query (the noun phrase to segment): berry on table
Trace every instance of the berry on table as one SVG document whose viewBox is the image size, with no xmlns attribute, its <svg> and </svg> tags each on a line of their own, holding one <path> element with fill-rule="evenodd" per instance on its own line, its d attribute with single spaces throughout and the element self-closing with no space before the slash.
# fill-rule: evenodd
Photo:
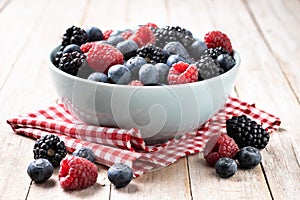
<svg viewBox="0 0 300 200">
<path fill-rule="evenodd" d="M 222 134 L 217 134 L 212 136 L 207 142 L 203 151 L 203 154 L 206 161 L 209 165 L 214 166 L 215 166 L 215 164 L 219 159 L 223 157 L 232 158 L 237 154 L 239 150 L 238 146 L 235 142 L 234 140 L 224 133 L 220 133 Z"/>
<path fill-rule="evenodd" d="M 27 172 L 30 178 L 36 183 L 42 183 L 49 179 L 52 175 L 54 170 L 53 166 L 49 160 L 42 158 L 40 158 L 35 160 L 30 163 L 27 169 Z"/>
<path fill-rule="evenodd" d="M 74 151 L 72 155 L 75 156 L 77 156 L 85 158 L 89 160 L 89 161 L 94 163 L 95 161 L 95 155 L 94 153 L 90 148 L 82 147 L 83 148 L 79 148 Z"/>
<path fill-rule="evenodd" d="M 117 163 L 113 165 L 108 169 L 107 173 L 109 181 L 113 184 L 118 188 L 124 187 L 130 183 L 133 177 L 133 173 L 132 168 L 127 165 L 123 163 Z"/>
<path fill-rule="evenodd" d="M 216 162 L 215 166 L 215 170 L 218 175 L 222 178 L 227 178 L 232 176 L 236 173 L 237 169 L 237 163 L 232 158 L 222 157 Z"/>
<path fill-rule="evenodd" d="M 103 34 L 101 30 L 97 27 L 88 27 L 90 28 L 86 29 L 86 31 L 88 38 L 88 42 L 99 41 L 103 39 Z"/>
<path fill-rule="evenodd" d="M 178 63 L 173 64 L 168 73 L 168 83 L 171 85 L 189 83 L 198 81 L 198 73 L 197 68 L 195 65 L 182 62 L 183 61 L 179 61 Z"/>
<path fill-rule="evenodd" d="M 145 64 L 140 68 L 139 73 L 139 79 L 144 85 L 153 84 L 157 84 L 159 79 L 159 74 L 156 67 L 154 65 L 150 64 Z"/>
<path fill-rule="evenodd" d="M 226 121 L 226 128 L 228 136 L 232 137 L 238 145 L 241 148 L 247 146 L 252 146 L 259 149 L 264 149 L 268 143 L 269 141 L 270 135 L 266 130 L 262 128 L 262 126 L 253 121 L 245 115 L 240 115 L 242 116 L 234 116 Z"/>
<path fill-rule="evenodd" d="M 99 82 L 107 83 L 109 82 L 108 80 L 108 76 L 106 74 L 99 72 L 95 72 L 91 74 L 90 74 L 87 79 L 88 80 Z"/>
<path fill-rule="evenodd" d="M 60 163 L 63 158 L 67 155 L 66 148 L 64 142 L 60 140 L 58 136 L 51 134 L 50 135 L 46 135 L 40 138 L 35 142 L 33 151 L 34 155 L 34 159 L 44 158 L 48 160 L 52 163 L 53 167 L 57 167 Z"/>
<path fill-rule="evenodd" d="M 262 157 L 258 149 L 254 147 L 248 146 L 249 147 L 245 147 L 241 148 L 237 155 L 237 160 L 240 166 L 247 169 L 251 169 L 257 166 L 261 161 Z"/>
<path fill-rule="evenodd" d="M 58 176 L 61 187 L 67 190 L 77 190 L 86 188 L 95 184 L 97 180 L 98 174 L 97 168 L 95 164 L 84 158 L 76 156 L 68 156 L 61 161 L 61 163 Z"/>
<path fill-rule="evenodd" d="M 206 44 L 208 48 L 213 48 L 222 47 L 230 53 L 234 52 L 233 51 L 230 39 L 228 37 L 225 33 L 223 33 L 220 31 L 211 31 L 207 33 L 206 33 L 204 37 L 204 41 Z"/>
<path fill-rule="evenodd" d="M 98 72 L 106 73 L 111 66 L 118 64 L 123 64 L 124 58 L 123 54 L 116 48 L 108 44 L 105 44 L 97 42 L 92 45 L 92 46 L 88 51 L 86 54 L 87 60 L 88 63 L 91 68 Z"/>
<path fill-rule="evenodd" d="M 132 76 L 131 72 L 126 66 L 119 64 L 118 64 L 110 67 L 108 71 L 108 78 L 114 83 L 119 84 L 123 84 L 127 85 L 132 80 Z"/>
</svg>

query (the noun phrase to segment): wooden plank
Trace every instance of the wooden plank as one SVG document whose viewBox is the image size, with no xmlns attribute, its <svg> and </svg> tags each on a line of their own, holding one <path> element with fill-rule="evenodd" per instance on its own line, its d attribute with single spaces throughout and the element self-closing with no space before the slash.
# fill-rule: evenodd
<svg viewBox="0 0 300 200">
<path fill-rule="evenodd" d="M 259 30 L 263 37 L 266 41 L 270 49 L 276 60 L 279 64 L 281 69 L 286 77 L 292 89 L 295 93 L 298 99 L 298 102 L 300 102 L 300 73 L 295 73 L 299 70 L 300 62 L 299 50 L 300 44 L 299 36 L 300 34 L 300 30 L 299 26 L 300 22 L 300 2 L 296 0 L 285 1 L 281 0 L 276 0 L 274 1 L 265 1 L 260 5 L 256 4 L 251 1 L 245 1 L 249 8 L 255 21 L 259 26 Z"/>
<path fill-rule="evenodd" d="M 44 1 L 35 1 L 31 0 L 27 1 L 17 0 L 12 1 L 3 1 L 2 8 L 3 8 L 0 13 L 0 28 L 1 42 L 0 55 L 2 55 L 0 61 L 0 89 L 4 83 L 14 64 L 14 60 L 20 55 L 20 53 L 26 44 L 28 37 L 33 31 L 35 25 L 43 11 L 46 6 L 47 6 L 48 2 Z M 28 5 L 32 5 L 31 9 L 23 9 Z M 18 16 L 15 14 L 18 13 Z"/>
<path fill-rule="evenodd" d="M 234 176 L 229 179 L 222 179 L 218 178 L 213 168 L 206 165 L 201 153 L 198 155 L 189 156 L 188 159 L 191 187 L 192 195 L 194 199 L 230 199 L 234 198 L 237 199 L 241 198 L 260 199 L 270 199 L 271 197 L 269 193 L 267 185 L 265 181 L 262 169 L 259 167 L 251 171 L 245 171 L 239 170 Z M 234 38 L 239 41 L 244 41 L 245 38 L 232 35 L 230 29 L 240 23 L 246 18 L 238 18 L 236 14 L 236 13 L 231 10 L 241 9 L 247 17 L 247 11 L 243 10 L 243 6 L 239 4 L 232 4 L 232 2 L 224 1 L 205 1 L 207 2 L 199 1 L 173 1 L 170 4 L 170 10 L 176 10 L 176 7 L 180 7 L 180 12 L 174 12 L 171 19 L 174 24 L 187 24 L 186 26 L 191 28 L 193 35 L 198 34 L 200 39 L 203 39 L 205 33 L 209 31 L 222 28 L 217 25 L 219 19 L 224 25 L 221 30 L 227 33 L 232 38 Z M 223 10 L 219 9 L 221 6 L 225 10 L 226 8 L 232 17 L 230 18 L 225 15 Z M 189 13 L 189 15 L 184 15 L 180 13 Z M 230 9 L 226 6 L 230 4 Z M 231 18 L 237 18 L 235 21 Z M 236 45 L 235 48 L 240 49 Z M 249 179 L 253 179 L 250 182 Z M 234 44 L 236 43 L 234 39 Z"/>
<path fill-rule="evenodd" d="M 250 13 L 247 12 L 247 7 L 243 5 L 241 1 L 224 1 L 224 5 L 216 4 L 210 1 L 206 1 L 212 16 L 214 13 L 214 19 L 217 28 L 226 31 L 233 39 L 234 45 L 240 52 L 242 59 L 242 65 L 236 85 L 239 96 L 244 100 L 251 102 L 255 102 L 256 106 L 281 117 L 282 121 L 282 125 L 287 131 L 283 133 L 279 132 L 273 133 L 270 142 L 266 149 L 261 151 L 263 158 L 262 164 L 272 195 L 273 199 L 299 199 L 300 189 L 299 183 L 300 179 L 299 174 L 300 170 L 299 165 L 299 156 L 296 154 L 299 150 L 296 144 L 300 144 L 299 138 L 297 134 L 299 131 L 299 121 L 298 117 L 300 114 L 299 105 L 295 96 L 278 63 L 268 47 L 271 45 L 264 40 L 259 32 L 262 28 L 251 20 Z M 273 14 L 273 10 L 264 9 L 271 5 L 266 2 L 260 2 L 257 6 L 254 13 L 260 6 L 265 15 L 259 17 L 260 19 Z M 283 68 L 291 69 L 291 65 L 286 63 Z M 294 40 L 297 44 L 299 39 Z M 289 23 L 289 20 L 282 23 Z M 282 11 L 286 8 L 281 7 Z M 282 51 L 286 48 L 285 46 Z"/>
<path fill-rule="evenodd" d="M 191 199 L 190 193 L 190 189 L 188 177 L 188 173 L 186 159 L 180 159 L 179 161 L 167 167 L 158 170 L 153 172 L 149 172 L 138 178 L 134 180 L 126 187 L 118 189 L 112 186 L 111 195 L 111 199 L 122 200 L 132 199 L 137 200 L 145 200 L 143 199 L 152 200 L 156 200 L 160 199 L 167 200 L 186 200 Z"/>
<path fill-rule="evenodd" d="M 47 60 L 51 49 L 59 43 L 61 36 L 67 28 L 75 23 L 79 24 L 82 16 L 77 13 L 82 13 L 85 6 L 85 2 L 79 0 L 73 1 L 72 9 L 64 9 L 70 5 L 68 1 L 55 0 L 51 2 L 39 17 L 34 30 L 28 37 L 26 43 L 19 56 L 14 58 L 14 67 L 4 86 L 2 88 L 0 95 L 0 104 L 5 105 L 1 110 L 1 127 L 4 127 L 1 132 L 1 142 L 8 145 L 0 146 L 1 152 L 8 152 L 5 154 L 1 154 L 1 161 L 5 161 L 5 165 L 1 165 L 0 175 L 1 179 L 0 187 L 1 193 L 1 199 L 14 199 L 18 198 L 23 199 L 27 198 L 32 199 L 43 196 L 43 199 L 52 199 L 59 197 L 58 199 L 81 199 L 85 196 L 92 200 L 98 198 L 105 199 L 109 199 L 109 187 L 103 187 L 106 183 L 105 174 L 106 168 L 98 165 L 99 171 L 99 176 L 97 184 L 89 189 L 76 192 L 71 194 L 62 190 L 58 182 L 57 171 L 53 176 L 46 184 L 38 185 L 33 183 L 30 187 L 30 180 L 26 172 L 27 167 L 29 163 L 33 158 L 32 151 L 34 141 L 30 139 L 15 135 L 5 122 L 8 116 L 19 114 L 19 113 L 43 107 L 53 102 L 57 97 L 50 79 Z M 31 8 L 37 1 L 32 2 L 27 2 L 27 6 Z M 32 12 L 38 12 L 34 9 L 27 9 Z M 55 15 L 52 13 L 64 13 L 63 16 L 59 14 Z M 19 181 L 16 188 L 15 180 Z M 20 20 L 20 23 L 28 23 Z M 20 13 L 22 16 L 22 9 Z"/>
<path fill-rule="evenodd" d="M 152 1 L 118 1 L 120 0 L 106 2 L 96 1 L 97 0 L 91 2 L 84 21 L 84 25 L 87 26 L 94 24 L 104 30 L 111 29 L 115 30 L 127 28 L 135 28 L 139 25 L 151 22 L 166 25 L 167 19 L 165 10 L 166 8 L 163 1 L 158 0 Z M 164 169 L 148 173 L 134 180 L 126 187 L 121 189 L 117 189 L 113 186 L 111 186 L 111 195 L 110 199 L 126 199 L 130 198 L 137 199 L 189 199 L 190 195 L 188 180 L 186 159 L 181 159 L 180 161 Z M 152 8 L 155 4 L 155 16 Z M 111 5 L 115 5 L 112 9 L 108 9 Z M 177 183 L 175 184 L 170 184 L 167 188 L 168 183 Z M 182 188 L 179 191 L 178 188 Z M 149 8 L 151 9 L 144 9 Z"/>
</svg>

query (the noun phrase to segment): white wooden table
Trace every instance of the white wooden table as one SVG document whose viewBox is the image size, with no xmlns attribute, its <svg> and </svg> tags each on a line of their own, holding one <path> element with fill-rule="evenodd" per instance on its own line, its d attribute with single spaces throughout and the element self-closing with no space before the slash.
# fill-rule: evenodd
<svg viewBox="0 0 300 200">
<path fill-rule="evenodd" d="M 109 199 L 113 200 L 126 199 L 170 199 L 174 200 L 197 199 L 299 199 L 300 191 L 300 72 L 300 0 L 294 0 L 202 0 L 150 0 L 71 0 L 0 0 L 0 125 L 0 199 Z M 65 29 L 73 25 L 84 27 L 95 25 L 104 30 L 122 27 L 132 27 L 152 21 L 160 26 L 171 25 L 179 25 L 192 31 L 196 37 L 202 38 L 206 32 L 216 29 L 223 31 L 231 38 L 234 47 L 240 54 L 242 60 L 241 67 L 236 83 L 234 94 L 246 102 L 255 103 L 257 107 L 279 116 L 282 121 L 282 128 L 273 134 L 266 149 L 262 151 L 263 159 L 261 165 L 252 170 L 240 170 L 230 179 L 219 179 L 212 168 L 207 167 L 203 158 L 198 155 L 187 156 L 169 167 L 145 174 L 126 187 L 118 190 L 111 186 L 106 176 L 107 167 L 98 165 L 99 175 L 97 183 L 88 189 L 72 192 L 66 192 L 59 185 L 57 178 L 58 169 L 51 179 L 44 184 L 38 185 L 31 182 L 26 172 L 28 164 L 33 158 L 32 151 L 34 140 L 14 134 L 6 122 L 9 117 L 43 107 L 55 101 L 57 97 L 49 76 L 47 60 L 50 50 L 58 44 Z"/>
</svg>

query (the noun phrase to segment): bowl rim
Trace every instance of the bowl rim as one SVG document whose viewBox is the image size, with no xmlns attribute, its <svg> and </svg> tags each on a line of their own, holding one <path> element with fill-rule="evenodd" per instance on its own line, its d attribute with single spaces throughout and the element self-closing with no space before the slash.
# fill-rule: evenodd
<svg viewBox="0 0 300 200">
<path fill-rule="evenodd" d="M 158 85 L 152 86 L 136 86 L 117 84 L 98 82 L 94 81 L 71 75 L 59 69 L 54 65 L 52 61 L 52 57 L 53 53 L 59 49 L 61 45 L 59 45 L 51 51 L 49 56 L 47 60 L 48 60 L 48 65 L 50 69 L 55 71 L 63 76 L 65 76 L 70 79 L 72 79 L 75 81 L 79 80 L 80 81 L 91 84 L 95 84 L 101 86 L 116 88 L 140 88 L 151 89 L 155 88 L 156 89 L 168 87 L 173 88 L 177 88 L 189 86 L 194 86 L 198 85 L 205 84 L 208 82 L 214 81 L 216 79 L 224 77 L 227 74 L 235 68 L 239 68 L 241 61 L 239 53 L 235 50 L 233 50 L 233 56 L 236 62 L 236 63 L 231 69 L 224 73 L 212 78 L 200 81 L 198 81 L 190 83 L 181 84 L 169 85 L 165 84 L 167 85 L 156 86 Z"/>
</svg>

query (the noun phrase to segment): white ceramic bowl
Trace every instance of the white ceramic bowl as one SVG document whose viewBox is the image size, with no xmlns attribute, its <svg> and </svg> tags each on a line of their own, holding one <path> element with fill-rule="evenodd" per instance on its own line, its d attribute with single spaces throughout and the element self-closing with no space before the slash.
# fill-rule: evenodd
<svg viewBox="0 0 300 200">
<path fill-rule="evenodd" d="M 222 108 L 233 88 L 240 64 L 240 58 L 237 52 L 234 52 L 234 57 L 236 61 L 236 65 L 229 71 L 216 77 L 203 81 L 186 84 L 177 85 L 155 86 L 129 86 L 95 82 L 73 76 L 66 73 L 55 67 L 52 62 L 53 57 L 58 49 L 58 47 L 51 52 L 49 65 L 53 83 L 58 94 L 69 111 L 76 117 L 87 124 L 100 126 L 117 127 L 125 129 L 139 128 L 146 143 L 159 143 L 171 138 L 179 137 L 188 132 L 195 130 L 209 119 Z"/>
</svg>

